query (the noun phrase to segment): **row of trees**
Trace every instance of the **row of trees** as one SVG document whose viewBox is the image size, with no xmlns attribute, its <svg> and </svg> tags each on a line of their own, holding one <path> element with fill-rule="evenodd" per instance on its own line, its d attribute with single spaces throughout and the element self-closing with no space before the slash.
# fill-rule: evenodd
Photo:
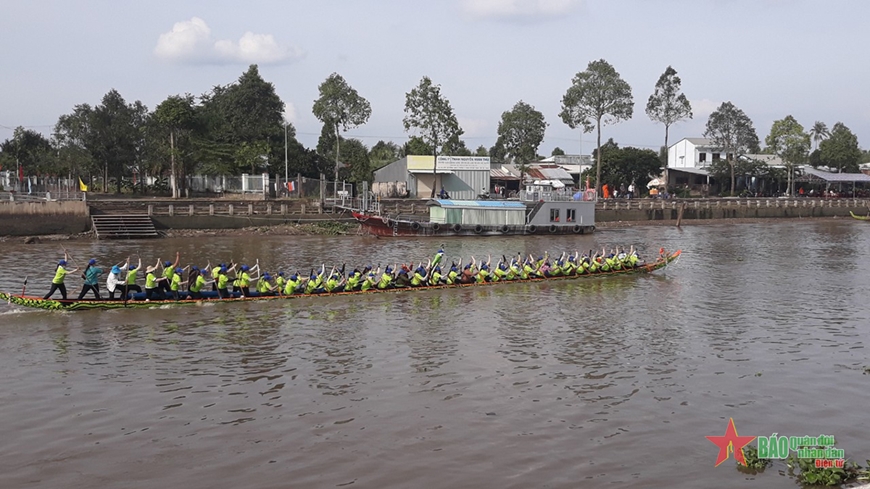
<svg viewBox="0 0 870 489">
<path fill-rule="evenodd" d="M 216 87 L 198 97 L 188 94 L 170 96 L 151 111 L 139 101 L 129 103 L 114 89 L 105 95 L 98 106 L 76 105 L 71 113 L 59 117 L 51 140 L 34 131 L 21 128 L 0 145 L 0 163 L 4 168 L 23 167 L 28 174 L 101 175 L 104 182 L 113 181 L 118 192 L 131 184 L 131 176 L 168 176 L 174 198 L 181 194 L 186 174 L 290 173 L 314 177 L 325 174 L 357 182 L 371 179 L 372 170 L 408 154 L 447 155 L 487 155 L 497 162 L 511 162 L 523 172 L 534 161 L 548 125 L 543 114 L 522 100 L 501 115 L 495 144 L 489 149 L 481 146 L 472 152 L 461 139 L 464 132 L 440 86 L 425 76 L 406 96 L 403 126 L 412 135 L 403 146 L 381 140 L 370 149 L 359 140 L 343 138 L 343 133 L 367 123 L 371 115 L 371 104 L 335 72 L 322 83 L 311 111 L 324 126 L 316 148 L 309 150 L 296 140 L 294 127 L 284 119 L 284 103 L 276 94 L 274 86 L 263 79 L 254 64 L 235 83 Z M 595 185 L 604 177 L 615 183 L 619 180 L 604 163 L 608 157 L 621 158 L 614 148 L 601 146 L 602 127 L 632 118 L 634 105 L 631 88 L 604 59 L 591 62 L 585 71 L 576 74 L 562 99 L 560 118 L 568 127 L 597 132 Z M 808 162 L 851 171 L 861 156 L 855 136 L 840 122 L 830 132 L 818 122 L 811 133 L 819 148 L 810 154 L 810 135 L 790 116 L 774 123 L 765 144 L 791 166 Z M 705 135 L 726 151 L 732 191 L 738 168 L 737 154 L 757 151 L 759 141 L 749 117 L 730 102 L 723 103 L 708 119 Z M 668 146 L 669 129 L 676 123 L 693 117 L 691 104 L 683 92 L 678 74 L 670 65 L 659 78 L 645 109 L 650 119 L 665 126 L 664 149 Z"/>
<path fill-rule="evenodd" d="M 709 116 L 704 135 L 725 152 L 726 159 L 712 164 L 711 173 L 716 177 L 722 176 L 726 167 L 730 176 L 730 194 L 735 195 L 737 176 L 766 176 L 767 171 L 750 158 L 740 159 L 741 155 L 762 153 L 776 155 L 781 159 L 785 167 L 788 193 L 794 195 L 794 174 L 796 166 L 808 164 L 818 167 L 823 166 L 838 172 L 858 172 L 860 161 L 868 155 L 859 148 L 856 135 L 844 124 L 838 121 L 830 132 L 825 123 L 817 121 L 808 132 L 791 114 L 780 120 L 774 121 L 765 142 L 764 150 L 760 150 L 760 142 L 750 118 L 741 110 L 729 102 L 725 102 Z M 816 147 L 813 151 L 811 142 L 815 143 Z"/>
</svg>

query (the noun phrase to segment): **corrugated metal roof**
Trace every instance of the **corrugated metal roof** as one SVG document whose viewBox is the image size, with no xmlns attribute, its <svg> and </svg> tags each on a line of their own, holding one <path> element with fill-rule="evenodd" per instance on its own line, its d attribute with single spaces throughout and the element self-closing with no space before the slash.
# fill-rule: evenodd
<svg viewBox="0 0 870 489">
<path fill-rule="evenodd" d="M 695 138 L 689 137 L 684 139 L 697 146 L 703 146 L 712 147 L 713 143 L 712 139 L 708 138 Z"/>
<path fill-rule="evenodd" d="M 707 176 L 709 174 L 706 168 L 700 167 L 680 167 L 676 168 L 672 167 L 668 169 L 671 171 L 682 172 L 694 174 Z"/>
<path fill-rule="evenodd" d="M 506 181 L 519 180 L 520 178 L 514 175 L 508 171 L 504 169 L 496 168 L 490 169 L 490 178 L 493 179 Z"/>
<path fill-rule="evenodd" d="M 526 175 L 531 178 L 533 179 L 544 180 L 549 179 L 537 168 L 528 168 L 526 171 Z"/>
<path fill-rule="evenodd" d="M 481 208 L 479 207 L 492 208 L 519 209 L 525 210 L 526 207 L 524 203 L 517 201 L 484 200 L 448 200 L 434 199 L 434 205 L 439 205 L 442 207 L 466 207 Z"/>
<path fill-rule="evenodd" d="M 863 173 L 833 173 L 817 170 L 811 167 L 803 167 L 802 170 L 806 175 L 795 180 L 802 181 L 808 180 L 807 176 L 811 176 L 830 182 L 862 182 L 866 183 L 870 182 L 870 176 Z"/>
<path fill-rule="evenodd" d="M 567 180 L 573 182 L 573 178 L 570 174 L 560 167 L 555 167 L 551 168 L 545 167 L 541 167 L 540 171 L 545 177 L 545 179 L 552 180 Z"/>
</svg>

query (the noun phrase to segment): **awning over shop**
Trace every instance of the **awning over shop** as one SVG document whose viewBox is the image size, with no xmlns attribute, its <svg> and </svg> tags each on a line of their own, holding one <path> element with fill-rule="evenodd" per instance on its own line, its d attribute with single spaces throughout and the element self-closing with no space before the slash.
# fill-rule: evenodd
<svg viewBox="0 0 870 489">
<path fill-rule="evenodd" d="M 490 176 L 491 180 L 506 181 L 519 181 L 521 177 L 513 175 L 511 172 L 501 168 L 492 168 L 490 171 Z"/>
<path fill-rule="evenodd" d="M 804 174 L 795 178 L 795 182 L 814 183 L 870 183 L 870 176 L 863 173 L 834 173 L 818 170 L 811 167 L 802 167 L 801 169 Z"/>
</svg>

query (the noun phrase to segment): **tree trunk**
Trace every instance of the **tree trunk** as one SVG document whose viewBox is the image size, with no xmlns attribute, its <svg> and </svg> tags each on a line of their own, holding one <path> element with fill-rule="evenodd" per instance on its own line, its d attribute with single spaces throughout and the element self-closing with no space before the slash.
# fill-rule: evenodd
<svg viewBox="0 0 870 489">
<path fill-rule="evenodd" d="M 108 193 L 108 160 L 105 160 L 104 163 L 103 182 L 102 189 L 104 193 Z"/>
<path fill-rule="evenodd" d="M 601 187 L 600 183 L 601 165 L 602 156 L 601 149 L 601 120 L 600 116 L 597 120 L 597 140 L 596 177 L 596 195 L 598 195 Z"/>
<path fill-rule="evenodd" d="M 734 197 L 735 193 L 735 186 L 736 182 L 735 173 L 735 163 L 733 160 L 729 160 L 730 167 L 731 171 L 731 183 L 730 196 Z"/>
<path fill-rule="evenodd" d="M 339 131 L 339 127 L 337 123 L 335 125 L 336 146 L 335 157 L 335 169 L 334 190 L 333 199 L 337 198 L 337 185 L 339 178 L 339 160 L 340 148 Z"/>
<path fill-rule="evenodd" d="M 433 183 L 430 198 L 434 199 L 436 194 L 437 178 L 437 153 L 438 155 L 437 147 L 438 143 L 437 138 L 433 138 L 433 159 L 434 157 L 433 166 Z"/>
<path fill-rule="evenodd" d="M 174 134 L 174 130 L 170 131 L 171 163 L 171 173 L 170 178 L 171 194 L 173 199 L 178 198 L 177 184 L 176 179 L 176 164 L 175 153 Z"/>
<path fill-rule="evenodd" d="M 663 174 L 666 192 L 667 192 L 669 185 L 669 170 L 668 166 L 669 162 L 669 150 L 668 143 L 669 129 L 669 125 L 665 124 L 665 150 L 663 166 L 664 169 Z"/>
</svg>

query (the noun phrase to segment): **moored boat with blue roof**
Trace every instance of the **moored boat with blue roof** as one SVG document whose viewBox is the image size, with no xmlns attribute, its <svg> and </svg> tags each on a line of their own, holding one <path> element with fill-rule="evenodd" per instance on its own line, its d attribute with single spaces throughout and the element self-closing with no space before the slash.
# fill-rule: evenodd
<svg viewBox="0 0 870 489">
<path fill-rule="evenodd" d="M 595 228 L 595 204 L 594 191 L 585 193 L 537 192 L 525 191 L 520 193 L 519 199 L 497 200 L 467 200 L 433 199 L 427 201 L 429 211 L 427 216 L 416 216 L 392 215 L 381 211 L 376 201 L 367 209 L 351 209 L 352 215 L 360 224 L 364 232 L 379 236 L 490 236 L 584 234 L 592 233 Z"/>
</svg>

